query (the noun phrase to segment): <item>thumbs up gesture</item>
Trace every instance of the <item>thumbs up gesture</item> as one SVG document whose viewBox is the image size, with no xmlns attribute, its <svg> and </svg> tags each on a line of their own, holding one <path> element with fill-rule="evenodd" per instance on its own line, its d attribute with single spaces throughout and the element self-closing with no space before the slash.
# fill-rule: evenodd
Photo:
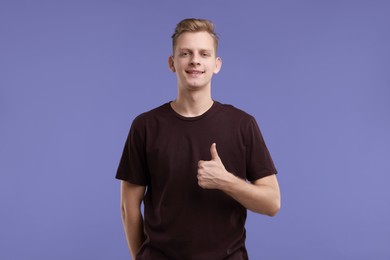
<svg viewBox="0 0 390 260">
<path fill-rule="evenodd" d="M 233 175 L 226 170 L 219 156 L 217 150 L 216 145 L 217 144 L 213 143 L 210 148 L 211 160 L 207 161 L 200 160 L 198 163 L 198 173 L 197 177 L 199 186 L 205 189 L 221 189 L 229 180 Z"/>
</svg>

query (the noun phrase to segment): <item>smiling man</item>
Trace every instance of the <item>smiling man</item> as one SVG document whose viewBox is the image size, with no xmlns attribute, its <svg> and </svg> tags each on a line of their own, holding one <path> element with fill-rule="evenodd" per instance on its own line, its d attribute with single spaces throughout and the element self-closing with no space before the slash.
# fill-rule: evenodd
<svg viewBox="0 0 390 260">
<path fill-rule="evenodd" d="M 133 122 L 126 142 L 116 176 L 121 181 L 121 207 L 123 223 L 131 255 L 135 260 L 154 259 L 236 260 L 248 259 L 245 243 L 245 225 L 247 209 L 265 215 L 274 216 L 280 208 L 280 194 L 275 168 L 255 119 L 250 115 L 230 105 L 219 103 L 211 98 L 211 78 L 220 71 L 222 64 L 221 58 L 217 56 L 218 38 L 210 21 L 201 19 L 185 19 L 178 24 L 173 35 L 173 53 L 168 59 L 168 64 L 171 71 L 177 74 L 177 99 L 138 116 Z M 144 218 L 141 211 L 141 202 L 144 202 Z"/>
</svg>

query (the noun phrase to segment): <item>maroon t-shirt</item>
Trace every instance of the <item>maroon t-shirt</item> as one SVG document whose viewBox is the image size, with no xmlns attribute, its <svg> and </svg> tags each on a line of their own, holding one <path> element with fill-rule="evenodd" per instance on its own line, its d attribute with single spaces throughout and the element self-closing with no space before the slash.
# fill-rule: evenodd
<svg viewBox="0 0 390 260">
<path fill-rule="evenodd" d="M 146 239 L 139 252 L 136 259 L 186 259 L 207 260 L 230 259 L 248 259 L 245 247 L 245 234 L 246 208 L 220 190 L 202 189 L 197 183 L 197 164 L 199 160 L 211 160 L 210 149 L 212 143 L 216 142 L 218 153 L 226 170 L 243 179 L 252 181 L 277 173 L 255 119 L 250 115 L 230 105 L 226 105 L 215 101 L 212 107 L 201 116 L 188 118 L 177 114 L 168 103 L 138 116 L 133 122 L 125 145 L 116 176 L 116 178 L 148 187 L 144 198 L 144 220 Z"/>
</svg>

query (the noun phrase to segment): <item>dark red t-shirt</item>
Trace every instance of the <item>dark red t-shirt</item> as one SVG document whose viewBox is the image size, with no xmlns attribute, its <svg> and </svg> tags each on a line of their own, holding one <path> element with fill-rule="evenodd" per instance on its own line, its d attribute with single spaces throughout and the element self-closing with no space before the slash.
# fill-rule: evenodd
<svg viewBox="0 0 390 260">
<path fill-rule="evenodd" d="M 212 107 L 201 116 L 188 118 L 177 114 L 168 103 L 138 116 L 133 122 L 125 145 L 116 176 L 116 178 L 148 187 L 144 198 L 144 220 L 146 239 L 138 254 L 136 259 L 194 259 L 198 260 L 239 259 L 247 259 L 245 244 L 245 234 L 246 208 L 220 190 L 202 189 L 197 183 L 197 164 L 199 160 L 211 160 L 210 149 L 212 143 L 216 142 L 218 153 L 226 170 L 243 179 L 251 181 L 277 173 L 254 117 L 230 105 L 226 105 L 215 101 Z"/>
</svg>

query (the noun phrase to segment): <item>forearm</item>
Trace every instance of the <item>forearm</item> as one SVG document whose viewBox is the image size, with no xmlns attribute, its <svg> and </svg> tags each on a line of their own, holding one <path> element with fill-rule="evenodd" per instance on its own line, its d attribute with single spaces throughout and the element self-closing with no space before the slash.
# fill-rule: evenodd
<svg viewBox="0 0 390 260">
<path fill-rule="evenodd" d="M 226 170 L 217 152 L 215 143 L 213 143 L 210 149 L 211 157 L 211 161 L 206 161 L 200 160 L 198 163 L 198 185 L 205 189 L 217 189 L 222 190 L 249 210 L 262 214 L 273 216 L 279 211 L 280 205 L 280 192 L 278 182 L 275 174 L 264 177 L 257 180 L 252 183 L 249 183 L 237 177 Z"/>
<path fill-rule="evenodd" d="M 135 259 L 135 257 L 137 253 L 145 239 L 145 237 L 143 229 L 143 219 L 140 210 L 132 211 L 127 210 L 125 207 L 122 207 L 122 220 L 127 240 L 128 245 L 132 259 Z"/>
<path fill-rule="evenodd" d="M 280 207 L 280 194 L 278 185 L 276 188 L 268 185 L 256 184 L 250 183 L 243 180 L 233 175 L 231 175 L 228 181 L 221 187 L 221 191 L 222 190 L 248 209 L 254 212 L 266 215 L 273 216 L 279 211 Z"/>
</svg>

